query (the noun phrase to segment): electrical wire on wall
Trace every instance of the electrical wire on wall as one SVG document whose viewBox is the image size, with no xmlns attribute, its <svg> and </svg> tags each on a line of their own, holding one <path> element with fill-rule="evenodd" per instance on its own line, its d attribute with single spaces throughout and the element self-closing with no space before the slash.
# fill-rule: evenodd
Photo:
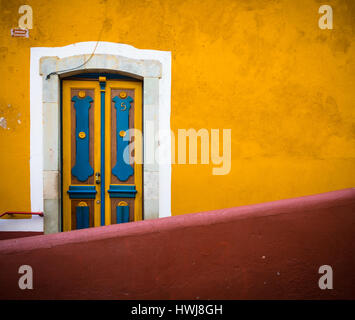
<svg viewBox="0 0 355 320">
<path fill-rule="evenodd" d="M 86 65 L 92 58 L 96 51 L 97 47 L 102 35 L 102 33 L 104 29 L 105 24 L 103 24 L 103 25 L 100 32 L 93 51 L 89 57 L 85 62 L 78 66 L 74 68 L 66 69 L 49 73 L 46 77 L 46 80 L 50 79 L 51 76 L 57 74 L 63 73 L 65 72 L 74 71 Z"/>
</svg>

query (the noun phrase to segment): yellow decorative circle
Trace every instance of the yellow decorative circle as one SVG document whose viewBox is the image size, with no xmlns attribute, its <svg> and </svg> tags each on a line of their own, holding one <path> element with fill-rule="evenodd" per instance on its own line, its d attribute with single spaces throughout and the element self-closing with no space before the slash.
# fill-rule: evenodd
<svg viewBox="0 0 355 320">
<path fill-rule="evenodd" d="M 126 136 L 126 131 L 122 130 L 119 132 L 120 137 L 121 136 L 122 137 Z"/>
<path fill-rule="evenodd" d="M 123 91 L 122 92 L 121 91 L 119 95 L 121 99 L 122 98 L 123 99 L 127 97 L 127 93 Z"/>
<path fill-rule="evenodd" d="M 86 92 L 84 91 L 79 91 L 79 93 L 78 94 L 80 98 L 84 98 L 86 96 Z"/>
<path fill-rule="evenodd" d="M 124 201 L 120 201 L 122 202 L 119 202 L 118 206 L 128 206 L 128 203 Z"/>
<path fill-rule="evenodd" d="M 84 139 L 86 136 L 85 132 L 79 132 L 78 136 L 80 137 L 78 138 Z"/>
<path fill-rule="evenodd" d="M 78 206 L 83 207 L 88 206 L 86 202 L 82 201 L 80 202 L 79 202 Z"/>
</svg>

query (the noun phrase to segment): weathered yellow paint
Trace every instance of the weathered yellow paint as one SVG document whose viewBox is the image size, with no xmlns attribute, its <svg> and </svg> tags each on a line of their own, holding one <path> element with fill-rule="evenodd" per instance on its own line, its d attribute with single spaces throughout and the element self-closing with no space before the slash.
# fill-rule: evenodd
<svg viewBox="0 0 355 320">
<path fill-rule="evenodd" d="M 355 2 L 351 0 L 318 1 L 306 0 L 238 0 L 190 0 L 186 1 L 132 0 L 81 0 L 68 2 L 60 1 L 31 0 L 25 3 L 33 7 L 33 28 L 28 39 L 10 37 L 10 29 L 18 25 L 18 7 L 24 3 L 19 0 L 10 1 L 2 0 L 0 7 L 0 74 L 0 117 L 6 118 L 6 127 L 0 126 L 0 213 L 9 210 L 30 210 L 29 160 L 30 154 L 30 137 L 29 81 L 30 47 L 61 46 L 83 41 L 101 40 L 128 44 L 136 47 L 172 51 L 172 96 L 171 125 L 177 135 L 177 128 L 232 128 L 232 170 L 228 176 L 211 176 L 212 165 L 172 165 L 172 214 L 180 214 L 267 201 L 335 190 L 354 186 L 355 178 L 355 91 L 354 52 Z M 333 7 L 334 30 L 322 30 L 318 28 L 318 7 L 325 2 Z"/>
</svg>

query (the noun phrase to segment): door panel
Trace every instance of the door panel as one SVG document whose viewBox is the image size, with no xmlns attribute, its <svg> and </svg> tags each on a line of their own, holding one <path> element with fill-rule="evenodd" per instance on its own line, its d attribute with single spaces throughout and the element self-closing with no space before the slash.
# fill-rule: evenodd
<svg viewBox="0 0 355 320">
<path fill-rule="evenodd" d="M 138 221 L 142 219 L 142 143 L 140 135 L 131 136 L 126 129 L 136 129 L 142 132 L 142 88 L 141 83 L 137 82 L 119 81 L 107 81 L 107 93 L 106 106 L 106 136 L 110 137 L 106 144 L 106 178 L 107 182 L 106 187 L 106 219 L 110 219 L 114 223 L 119 220 L 122 210 L 129 212 L 129 221 Z M 132 170 L 127 170 L 126 166 L 130 165 L 121 161 L 123 157 L 122 148 L 126 147 L 129 142 L 129 151 L 135 161 L 130 166 Z M 125 173 L 121 175 L 114 169 L 123 170 Z M 126 206 L 129 208 L 120 208 Z"/>
<path fill-rule="evenodd" d="M 95 201 L 93 200 L 76 200 L 76 199 L 71 201 L 71 213 L 72 211 L 71 220 L 71 226 L 72 230 L 77 229 L 81 229 L 90 227 L 94 227 L 94 205 Z"/>
<path fill-rule="evenodd" d="M 115 184 L 134 184 L 134 170 L 133 165 L 125 164 L 123 157 L 123 151 L 130 141 L 125 140 L 126 130 L 130 128 L 134 128 L 135 95 L 134 90 L 130 89 L 125 90 L 121 89 L 111 88 L 111 105 L 110 109 L 111 117 L 111 129 L 112 133 L 111 146 L 111 181 Z M 125 98 L 120 98 L 120 95 L 125 96 Z"/>
<path fill-rule="evenodd" d="M 95 82 L 73 81 L 63 81 L 63 121 L 62 125 L 63 147 L 63 166 L 62 170 L 63 178 L 63 231 L 67 231 L 83 227 L 87 225 L 92 226 L 100 226 L 99 212 L 100 207 L 96 200 L 99 200 L 99 191 L 95 182 L 94 172 L 100 172 L 100 141 L 99 137 L 100 129 L 100 107 L 99 84 Z M 88 211 L 89 221 L 85 223 L 81 218 Z"/>
<path fill-rule="evenodd" d="M 135 128 L 141 130 L 142 126 L 142 91 L 140 82 L 111 80 L 106 82 L 105 89 L 100 88 L 99 81 L 87 81 L 63 80 L 63 87 L 62 133 L 63 141 L 63 231 L 93 227 L 101 225 L 101 205 L 103 200 L 105 205 L 104 225 L 142 220 L 142 165 L 137 163 L 136 158 L 141 160 L 142 144 L 140 137 L 132 137 L 127 130 Z M 132 159 L 132 163 L 123 162 L 123 154 L 128 144 Z M 105 141 L 101 142 L 101 125 L 105 133 Z M 104 199 L 101 199 L 101 189 L 105 190 Z M 101 159 L 104 159 L 104 166 L 101 166 Z M 104 148 L 100 149 L 102 142 Z"/>
<path fill-rule="evenodd" d="M 71 168 L 71 184 L 94 184 L 94 167 L 95 163 L 94 154 L 95 141 L 94 130 L 95 125 L 94 122 L 94 110 L 99 106 L 95 106 L 95 102 L 94 89 L 73 89 L 71 91 Z M 85 92 L 85 98 L 79 98 L 79 91 L 83 96 Z"/>
</svg>

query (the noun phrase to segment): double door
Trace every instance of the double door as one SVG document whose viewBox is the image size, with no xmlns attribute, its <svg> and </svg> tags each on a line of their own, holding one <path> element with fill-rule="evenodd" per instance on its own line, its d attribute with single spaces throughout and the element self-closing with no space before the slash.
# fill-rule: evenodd
<svg viewBox="0 0 355 320">
<path fill-rule="evenodd" d="M 63 231 L 142 220 L 142 142 L 134 129 L 141 133 L 142 125 L 142 82 L 114 80 L 108 80 L 102 76 L 96 79 L 88 80 L 63 80 L 62 93 L 62 142 L 63 148 L 62 167 Z"/>
</svg>

